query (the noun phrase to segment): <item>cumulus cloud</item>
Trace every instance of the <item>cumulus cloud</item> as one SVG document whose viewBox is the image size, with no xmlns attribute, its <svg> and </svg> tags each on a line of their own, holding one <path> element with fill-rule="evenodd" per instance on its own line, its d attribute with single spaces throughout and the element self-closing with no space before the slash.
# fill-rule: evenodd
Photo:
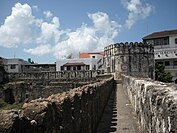
<svg viewBox="0 0 177 133">
<path fill-rule="evenodd" d="M 53 16 L 52 12 L 48 10 L 43 12 L 47 19 L 48 18 L 49 18 Z"/>
<path fill-rule="evenodd" d="M 3 25 L 0 26 L 0 46 L 11 48 L 13 47 L 17 47 L 22 44 L 29 44 L 33 43 L 35 46 L 34 48 L 24 49 L 24 51 L 33 55 L 41 56 L 45 54 L 52 54 L 58 59 L 67 57 L 67 55 L 71 54 L 75 56 L 80 52 L 84 52 L 103 51 L 104 47 L 112 43 L 114 43 L 114 39 L 117 37 L 121 30 L 122 26 L 115 21 L 111 20 L 107 13 L 102 12 L 88 13 L 88 17 L 92 22 L 91 26 L 84 23 L 79 27 L 75 29 L 60 29 L 60 19 L 54 15 L 50 10 L 43 12 L 46 18 L 51 18 L 44 22 L 44 19 L 40 19 L 36 18 L 32 15 L 32 9 L 37 11 L 39 7 L 35 6 L 31 8 L 28 4 L 24 4 L 16 3 L 12 9 L 11 15 L 6 18 Z M 140 19 L 144 19 L 152 12 L 153 8 L 151 5 L 142 3 L 142 0 L 133 0 L 129 1 L 125 0 L 122 2 L 128 11 L 128 18 L 124 24 L 130 29 L 136 21 Z"/>
<path fill-rule="evenodd" d="M 7 48 L 18 47 L 18 45 L 29 44 L 34 43 L 32 44 L 36 44 L 36 48 L 32 49 L 26 49 L 23 51 L 36 55 L 40 55 L 49 53 L 49 49 L 48 51 L 49 45 L 50 43 L 50 48 L 58 41 L 60 37 L 60 33 L 59 29 L 60 25 L 59 18 L 57 17 L 53 17 L 51 21 L 52 22 L 45 22 L 44 20 L 35 18 L 32 14 L 32 9 L 36 8 L 35 9 L 35 10 L 39 8 L 36 5 L 31 8 L 28 4 L 24 4 L 16 3 L 12 9 L 11 15 L 6 18 L 3 25 L 0 26 L 0 46 L 7 47 Z M 43 44 L 49 44 L 45 45 L 42 47 Z M 43 51 L 47 50 L 46 51 L 46 52 Z"/>
<path fill-rule="evenodd" d="M 74 30 L 60 30 L 60 23 L 59 18 L 55 16 L 49 11 L 45 11 L 44 14 L 47 18 L 49 17 L 51 18 L 50 22 L 47 22 L 42 19 L 38 19 L 33 16 L 31 7 L 27 4 L 23 5 L 17 2 L 12 9 L 11 15 L 6 18 L 4 24 L 0 28 L 0 45 L 6 47 L 17 47 L 21 44 L 26 44 L 35 43 L 36 48 L 23 49 L 26 52 L 35 55 L 39 55 L 39 56 L 53 52 L 53 55 L 57 58 L 63 58 L 72 53 L 75 57 L 79 52 L 88 51 L 102 51 L 105 46 L 111 43 L 113 43 L 115 38 L 119 34 L 121 25 L 118 25 L 117 22 L 113 21 L 109 18 L 108 14 L 102 12 L 90 13 L 88 15 L 89 19 L 94 23 L 90 26 L 83 23 L 81 26 Z"/>
<path fill-rule="evenodd" d="M 60 33 L 59 28 L 60 27 L 59 18 L 57 17 L 53 17 L 52 21 L 50 23 L 46 22 L 42 22 L 40 28 L 41 26 L 41 31 L 40 35 L 37 39 L 37 43 L 46 43 L 51 41 L 49 40 L 55 40 L 55 43 L 59 40 L 60 36 L 61 31 Z"/>
<path fill-rule="evenodd" d="M 26 52 L 34 55 L 41 56 L 45 54 L 51 53 L 53 50 L 52 51 L 52 46 L 48 44 L 44 45 L 40 45 L 35 48 L 25 49 L 23 50 Z"/>
<path fill-rule="evenodd" d="M 54 56 L 56 56 L 56 58 L 63 58 L 71 53 L 76 56 L 79 52 L 97 51 L 103 51 L 103 48 L 107 45 L 114 42 L 115 37 L 117 37 L 117 36 L 120 31 L 120 29 L 121 25 L 118 25 L 117 22 L 110 20 L 109 16 L 105 13 L 101 12 L 97 12 L 92 14 L 90 13 L 89 12 L 88 17 L 92 20 L 93 24 L 93 26 L 87 26 L 87 24 L 82 24 L 80 28 L 78 28 L 74 31 L 67 33 L 67 39 L 64 40 L 57 43 L 55 47 L 55 51 Z"/>
<path fill-rule="evenodd" d="M 36 18 L 33 15 L 32 17 L 31 8 L 28 4 L 21 5 L 20 3 L 17 3 L 12 9 L 11 15 L 6 18 L 4 24 L 0 26 L 0 46 L 9 47 L 15 47 L 18 45 L 23 43 L 24 44 L 31 42 L 34 37 L 33 34 L 33 26 L 38 25 L 36 24 L 40 21 L 34 19 Z"/>
<path fill-rule="evenodd" d="M 147 3 L 144 3 L 143 0 L 132 0 L 128 1 L 126 0 L 122 0 L 122 2 L 124 6 L 128 11 L 129 12 L 127 20 L 125 21 L 125 25 L 129 30 L 135 23 L 135 22 L 141 19 L 144 19 L 149 16 L 152 12 L 154 7 L 151 5 Z"/>
</svg>

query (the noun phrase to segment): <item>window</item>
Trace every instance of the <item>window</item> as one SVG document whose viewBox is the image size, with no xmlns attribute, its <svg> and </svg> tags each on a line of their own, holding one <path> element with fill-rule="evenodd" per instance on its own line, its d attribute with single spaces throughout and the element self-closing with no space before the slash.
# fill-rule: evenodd
<svg viewBox="0 0 177 133">
<path fill-rule="evenodd" d="M 86 70 L 89 70 L 89 65 L 86 65 Z"/>
<path fill-rule="evenodd" d="M 177 44 L 177 38 L 175 38 L 175 44 Z"/>
<path fill-rule="evenodd" d="M 70 66 L 67 66 L 67 70 L 70 70 Z"/>
<path fill-rule="evenodd" d="M 73 70 L 76 70 L 76 67 L 74 65 Z"/>
<path fill-rule="evenodd" d="M 170 62 L 169 61 L 165 61 L 165 66 L 169 66 L 170 64 Z"/>
<path fill-rule="evenodd" d="M 11 64 L 10 69 L 16 69 L 16 65 L 12 65 Z"/>
<path fill-rule="evenodd" d="M 81 70 L 81 66 L 77 66 L 77 70 Z"/>
<path fill-rule="evenodd" d="M 175 66 L 177 66 L 177 61 L 174 61 L 173 64 Z"/>
<path fill-rule="evenodd" d="M 64 67 L 62 66 L 59 68 L 62 70 L 64 70 Z"/>
<path fill-rule="evenodd" d="M 154 44 L 155 46 L 160 45 L 168 45 L 169 43 L 169 37 L 161 37 L 163 38 L 158 38 L 154 39 Z"/>
</svg>

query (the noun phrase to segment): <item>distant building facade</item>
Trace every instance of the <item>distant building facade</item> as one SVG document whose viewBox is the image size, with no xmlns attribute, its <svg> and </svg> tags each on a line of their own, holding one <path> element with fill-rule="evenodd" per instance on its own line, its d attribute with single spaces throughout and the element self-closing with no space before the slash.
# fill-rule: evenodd
<svg viewBox="0 0 177 133">
<path fill-rule="evenodd" d="M 30 64 L 30 63 L 22 59 L 17 58 L 7 59 L 4 58 L 3 60 L 3 64 L 4 68 L 7 73 L 21 73 L 22 71 L 22 66 L 25 65 Z"/>
<path fill-rule="evenodd" d="M 104 52 L 82 52 L 84 53 L 79 53 L 79 58 L 69 59 L 61 59 L 56 62 L 56 71 L 71 71 L 88 70 L 98 70 L 99 67 L 100 69 L 100 65 L 104 63 L 101 62 L 103 62 L 103 58 Z"/>
<path fill-rule="evenodd" d="M 165 66 L 165 70 L 171 72 L 171 73 L 173 77 L 173 81 L 177 80 L 177 30 L 167 30 L 169 31 L 165 31 L 155 32 L 146 36 L 142 38 L 144 43 L 151 44 L 155 45 L 154 46 L 154 51 L 155 61 L 159 63 L 159 64 L 163 64 Z"/>
<path fill-rule="evenodd" d="M 9 59 L 3 58 L 1 56 L 0 61 L 0 65 L 1 63 L 4 69 L 7 73 L 25 73 L 40 72 L 47 72 L 45 71 L 49 72 L 48 71 L 52 72 L 56 71 L 56 64 L 36 64 L 36 63 L 34 64 L 28 61 L 22 60 L 24 59 L 17 58 L 13 58 Z"/>
<path fill-rule="evenodd" d="M 96 59 L 84 58 L 78 58 L 76 59 L 65 59 L 57 60 L 56 63 L 56 71 L 63 71 L 63 70 L 67 71 L 71 71 L 84 70 L 96 70 L 96 65 L 97 61 Z"/>
<path fill-rule="evenodd" d="M 104 62 L 104 52 L 84 52 L 79 54 L 79 58 L 92 58 L 97 60 L 96 67 L 97 70 L 104 70 L 103 66 Z"/>
</svg>

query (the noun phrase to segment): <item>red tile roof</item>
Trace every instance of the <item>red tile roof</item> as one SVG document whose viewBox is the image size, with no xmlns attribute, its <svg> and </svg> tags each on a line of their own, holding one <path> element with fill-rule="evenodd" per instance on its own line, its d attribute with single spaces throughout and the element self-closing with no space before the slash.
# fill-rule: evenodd
<svg viewBox="0 0 177 133">
<path fill-rule="evenodd" d="M 104 52 L 83 52 L 85 53 L 80 53 L 79 56 L 79 58 L 90 58 L 90 54 L 99 54 L 104 56 Z"/>
<path fill-rule="evenodd" d="M 143 40 L 146 39 L 156 38 L 159 37 L 163 37 L 172 35 L 177 34 L 177 30 L 169 30 L 165 31 L 155 32 L 144 37 L 143 36 Z"/>
</svg>

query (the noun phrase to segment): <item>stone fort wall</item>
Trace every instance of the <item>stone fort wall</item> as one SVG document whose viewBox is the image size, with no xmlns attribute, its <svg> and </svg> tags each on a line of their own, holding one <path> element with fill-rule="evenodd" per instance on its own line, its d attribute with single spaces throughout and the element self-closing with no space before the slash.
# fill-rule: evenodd
<svg viewBox="0 0 177 133">
<path fill-rule="evenodd" d="M 134 76 L 141 77 L 149 77 L 153 79 L 154 77 L 154 49 L 152 45 L 150 45 L 142 43 L 136 43 L 138 42 L 132 43 L 118 43 L 110 45 L 104 48 L 105 58 L 104 66 L 105 68 L 105 72 L 108 73 L 114 73 L 115 77 L 115 79 L 120 79 L 122 73 Z"/>
<path fill-rule="evenodd" d="M 42 80 L 34 80 L 16 81 L 7 83 L 1 86 L 0 87 L 0 99 L 2 99 L 6 102 L 11 104 L 14 103 L 21 103 L 28 102 L 35 99 L 42 98 L 46 98 L 53 94 L 55 94 L 65 92 L 70 90 L 71 89 L 88 84 L 94 83 L 100 80 L 98 79 L 92 78 L 94 79 L 84 80 L 79 80 L 75 79 L 67 81 L 59 80 L 46 80 L 48 79 Z"/>
<path fill-rule="evenodd" d="M 143 133 L 176 133 L 177 131 L 177 85 L 173 84 L 167 84 L 160 82 L 154 81 L 150 79 L 142 78 L 137 78 L 129 76 L 122 75 L 122 82 L 123 88 L 128 95 L 135 111 L 137 115 L 138 123 L 139 123 Z"/>
<path fill-rule="evenodd" d="M 34 72 L 18 73 L 7 73 L 4 77 L 10 81 L 21 80 L 36 80 L 34 79 L 44 80 L 48 79 L 53 80 L 58 79 L 62 80 L 62 79 L 66 81 L 66 80 L 79 79 L 90 79 L 94 78 L 98 75 L 102 73 L 102 71 L 98 70 L 93 71 L 95 70 L 84 71 L 80 70 L 82 71 L 64 71 L 48 72 Z"/>
<path fill-rule="evenodd" d="M 96 129 L 106 104 L 114 86 L 114 82 L 113 78 L 109 78 L 99 82 L 72 89 L 70 91 L 57 94 L 51 96 L 45 99 L 37 99 L 23 105 L 22 111 L 8 110 L 10 111 L 0 111 L 0 117 L 1 121 L 0 126 L 0 132 L 5 133 L 5 132 L 12 133 L 46 133 L 50 132 L 57 133 L 94 133 Z"/>
</svg>

